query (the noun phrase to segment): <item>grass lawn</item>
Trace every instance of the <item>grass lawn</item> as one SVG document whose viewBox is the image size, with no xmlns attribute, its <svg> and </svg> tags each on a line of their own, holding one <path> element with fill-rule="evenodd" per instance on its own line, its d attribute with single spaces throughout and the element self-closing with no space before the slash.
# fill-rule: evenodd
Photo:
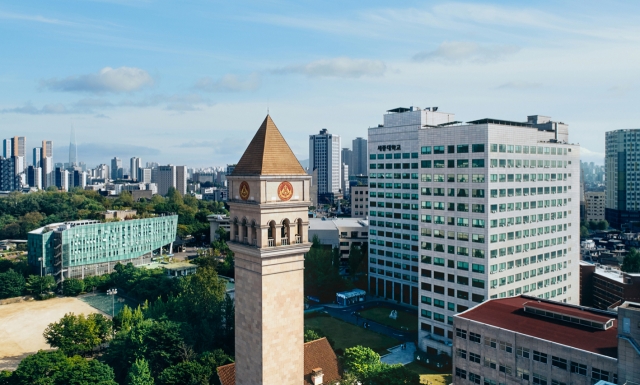
<svg viewBox="0 0 640 385">
<path fill-rule="evenodd" d="M 398 311 L 398 315 L 396 320 L 389 318 L 392 309 L 385 307 L 376 307 L 367 309 L 360 312 L 361 316 L 375 322 L 401 330 L 417 331 L 418 327 L 418 319 L 417 315 L 408 313 L 404 311 Z"/>
<path fill-rule="evenodd" d="M 305 327 L 319 330 L 327 337 L 334 342 L 334 349 L 345 349 L 359 345 L 371 348 L 382 355 L 388 353 L 386 349 L 400 344 L 400 341 L 390 337 L 370 331 L 331 317 L 319 316 L 305 319 Z"/>
<path fill-rule="evenodd" d="M 408 369 L 420 375 L 420 379 L 422 384 L 440 385 L 449 385 L 452 381 L 452 375 L 449 373 L 445 374 L 437 372 L 431 369 L 427 368 L 416 362 L 414 362 L 404 366 Z"/>
</svg>

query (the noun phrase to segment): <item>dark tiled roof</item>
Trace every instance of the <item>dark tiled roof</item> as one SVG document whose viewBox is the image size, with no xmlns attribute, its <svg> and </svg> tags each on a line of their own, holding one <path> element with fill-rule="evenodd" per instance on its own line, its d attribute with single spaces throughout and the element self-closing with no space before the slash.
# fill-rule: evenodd
<svg viewBox="0 0 640 385">
<path fill-rule="evenodd" d="M 611 357 L 617 359 L 617 320 L 614 320 L 613 326 L 607 330 L 603 330 L 575 324 L 529 313 L 524 311 L 524 303 L 535 301 L 537 299 L 519 296 L 510 298 L 491 300 L 456 316 L 530 336 L 587 351 Z M 540 302 L 550 310 L 554 309 L 559 312 L 567 312 L 580 311 L 583 317 L 587 315 L 600 317 L 604 315 L 595 311 L 581 310 L 559 303 Z"/>
<path fill-rule="evenodd" d="M 329 383 L 341 379 L 340 373 L 340 369 L 337 357 L 326 338 L 322 338 L 304 344 L 304 385 L 313 385 L 311 378 L 312 371 L 317 368 L 321 368 L 324 374 L 323 383 Z M 235 363 L 217 367 L 218 376 L 222 385 L 235 385 Z"/>
<path fill-rule="evenodd" d="M 234 169 L 231 175 L 307 175 L 303 168 L 269 115 L 265 119 Z"/>
</svg>

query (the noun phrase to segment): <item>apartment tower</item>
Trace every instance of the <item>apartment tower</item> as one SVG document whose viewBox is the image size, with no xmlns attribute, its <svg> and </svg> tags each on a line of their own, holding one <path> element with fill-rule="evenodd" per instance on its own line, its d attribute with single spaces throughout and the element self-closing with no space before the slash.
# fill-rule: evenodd
<svg viewBox="0 0 640 385">
<path fill-rule="evenodd" d="M 455 121 L 455 114 L 438 112 L 436 107 L 424 109 L 413 107 L 391 109 L 384 116 L 384 124 L 369 129 L 370 293 L 419 306 L 420 312 L 419 348 L 434 353 L 451 353 L 453 316 L 487 299 L 510 297 L 523 294 L 575 304 L 579 303 L 579 146 L 568 143 L 568 126 L 539 115 L 529 116 L 526 123 L 484 118 L 466 123 Z"/>
<path fill-rule="evenodd" d="M 307 238 L 310 177 L 301 166 L 272 120 L 267 116 L 232 173 L 228 175 L 231 236 L 229 245 L 235 256 L 235 384 L 242 385 L 270 384 L 277 385 L 299 385 L 304 378 L 303 303 L 303 282 L 304 254 L 311 248 Z"/>
<path fill-rule="evenodd" d="M 310 173 L 317 169 L 318 171 L 318 180 L 313 182 L 318 188 L 318 196 L 324 199 L 333 200 L 333 197 L 340 192 L 342 180 L 341 175 L 341 145 L 340 137 L 329 133 L 327 129 L 323 129 L 316 135 L 310 135 L 309 140 L 309 169 Z"/>
</svg>

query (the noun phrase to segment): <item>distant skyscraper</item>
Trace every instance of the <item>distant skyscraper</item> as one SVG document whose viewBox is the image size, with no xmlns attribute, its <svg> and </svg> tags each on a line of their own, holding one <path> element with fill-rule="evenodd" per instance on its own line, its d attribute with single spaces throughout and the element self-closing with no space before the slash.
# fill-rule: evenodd
<svg viewBox="0 0 640 385">
<path fill-rule="evenodd" d="M 142 162 L 141 158 L 136 157 L 132 157 L 130 160 L 130 168 L 129 175 L 130 179 L 138 181 L 140 181 L 138 174 L 139 174 L 139 171 L 142 167 Z"/>
<path fill-rule="evenodd" d="M 327 129 L 322 129 L 318 135 L 310 135 L 309 140 L 309 171 L 318 170 L 318 178 L 317 183 L 319 196 L 332 193 L 335 194 L 339 192 L 341 188 L 341 146 L 340 137 L 329 133 Z M 316 180 L 312 183 L 316 184 Z"/>
<path fill-rule="evenodd" d="M 186 195 L 187 191 L 187 167 L 185 166 L 177 166 L 175 167 L 176 173 L 175 171 L 176 177 L 176 183 L 175 187 L 183 196 Z"/>
<path fill-rule="evenodd" d="M 623 129 L 606 132 L 605 137 L 605 176 L 606 188 L 605 217 L 612 227 L 620 229 L 622 224 L 630 222 L 636 222 L 640 220 L 640 187 L 636 184 L 640 175 L 637 164 L 637 158 L 640 154 L 638 147 L 640 140 L 640 129 Z"/>
<path fill-rule="evenodd" d="M 352 141 L 352 155 L 350 167 L 350 175 L 364 175 L 368 173 L 367 168 L 367 163 L 368 159 L 367 155 L 368 151 L 367 146 L 367 140 L 359 137 Z"/>
<path fill-rule="evenodd" d="M 353 167 L 352 163 L 353 157 L 353 153 L 351 149 L 347 148 L 343 148 L 341 151 L 341 159 L 342 163 L 348 166 L 349 174 L 348 173 L 347 178 L 349 175 L 353 175 Z"/>
<path fill-rule="evenodd" d="M 73 126 L 71 128 L 70 144 L 69 149 L 69 167 L 74 167 L 78 165 L 77 154 L 77 147 L 76 143 L 75 130 Z"/>
<path fill-rule="evenodd" d="M 33 158 L 32 165 L 35 167 L 41 167 L 42 153 L 42 147 L 35 147 L 33 150 Z"/>
<path fill-rule="evenodd" d="M 176 166 L 172 165 L 165 166 L 159 166 L 157 170 L 157 178 L 158 194 L 162 196 L 166 196 L 168 192 L 170 187 L 176 187 Z"/>
<path fill-rule="evenodd" d="M 40 189 L 42 189 L 42 174 L 41 176 L 42 169 L 39 167 L 35 167 L 31 165 L 27 167 L 27 183 L 30 187 L 34 187 Z"/>
<path fill-rule="evenodd" d="M 47 187 L 55 185 L 55 181 L 53 159 L 53 148 L 52 141 L 43 141 L 41 151 L 41 162 L 40 166 L 42 169 L 42 184 L 44 189 L 48 188 Z"/>
<path fill-rule="evenodd" d="M 115 180 L 118 179 L 122 178 L 123 173 L 122 168 L 122 162 L 120 158 L 116 157 L 114 157 L 111 161 L 111 179 Z"/>
<path fill-rule="evenodd" d="M 25 172 L 26 166 L 26 137 L 21 137 L 15 136 L 15 137 L 3 140 L 2 154 L 5 158 L 9 158 L 13 156 L 18 158 L 14 161 L 16 170 L 14 171 L 18 174 Z"/>
<path fill-rule="evenodd" d="M 5 158 L 9 158 L 13 156 L 13 152 L 12 139 L 10 138 L 8 139 L 4 139 L 2 143 L 2 156 Z"/>
<path fill-rule="evenodd" d="M 152 169 L 150 168 L 140 168 L 138 171 L 137 181 L 141 183 L 151 183 Z"/>
</svg>

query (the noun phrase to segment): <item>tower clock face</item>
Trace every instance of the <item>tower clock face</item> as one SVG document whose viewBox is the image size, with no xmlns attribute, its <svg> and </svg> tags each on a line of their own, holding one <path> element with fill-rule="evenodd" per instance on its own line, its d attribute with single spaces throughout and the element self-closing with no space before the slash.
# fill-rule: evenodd
<svg viewBox="0 0 640 385">
<path fill-rule="evenodd" d="M 249 185 L 246 181 L 242 181 L 239 188 L 239 195 L 242 200 L 247 200 L 249 197 L 250 193 L 250 189 Z"/>
<path fill-rule="evenodd" d="M 277 190 L 278 196 L 282 201 L 288 201 L 293 195 L 293 191 L 294 193 L 293 187 L 291 183 L 287 181 L 285 181 L 280 183 Z"/>
</svg>

